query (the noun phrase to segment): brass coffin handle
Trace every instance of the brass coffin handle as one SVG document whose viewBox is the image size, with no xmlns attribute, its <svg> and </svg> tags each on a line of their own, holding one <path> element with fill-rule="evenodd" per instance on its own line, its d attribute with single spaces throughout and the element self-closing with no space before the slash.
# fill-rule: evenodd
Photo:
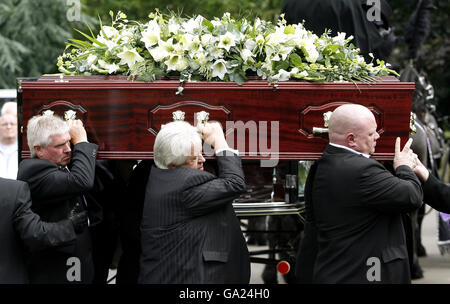
<svg viewBox="0 0 450 304">
<path fill-rule="evenodd" d="M 196 117 L 197 119 L 197 124 L 207 125 L 206 124 L 209 119 L 209 113 L 205 111 L 200 111 L 202 112 L 198 112 Z"/>
<path fill-rule="evenodd" d="M 178 110 L 172 113 L 173 122 L 174 121 L 184 121 L 185 117 L 185 112 Z"/>
<path fill-rule="evenodd" d="M 416 114 L 412 112 L 410 114 L 410 134 L 412 135 L 416 133 L 417 131 L 417 129 L 415 125 Z"/>
<path fill-rule="evenodd" d="M 64 112 L 64 119 L 67 121 L 71 120 L 75 120 L 77 119 L 76 116 L 76 112 L 72 110 L 68 110 Z"/>
<path fill-rule="evenodd" d="M 328 128 L 325 128 L 313 127 L 313 134 L 324 134 L 328 133 Z"/>
<path fill-rule="evenodd" d="M 325 128 L 319 127 L 313 127 L 312 132 L 313 130 L 313 134 L 323 134 L 328 133 L 328 125 L 330 117 L 331 117 L 332 111 L 328 111 L 328 112 L 323 113 L 324 125 Z"/>
<path fill-rule="evenodd" d="M 54 111 L 50 110 L 47 110 L 42 112 L 42 116 L 52 116 L 54 115 Z"/>
</svg>

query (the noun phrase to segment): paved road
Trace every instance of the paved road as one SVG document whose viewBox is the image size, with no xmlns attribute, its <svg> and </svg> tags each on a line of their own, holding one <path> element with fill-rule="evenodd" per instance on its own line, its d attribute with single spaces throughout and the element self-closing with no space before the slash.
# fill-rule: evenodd
<svg viewBox="0 0 450 304">
<path fill-rule="evenodd" d="M 427 251 L 427 257 L 419 258 L 419 262 L 424 272 L 424 278 L 416 280 L 413 280 L 413 284 L 450 284 L 450 255 L 447 254 L 443 255 L 440 254 L 437 244 L 437 218 L 438 214 L 434 209 L 432 212 L 425 216 L 422 229 L 422 241 Z"/>
</svg>

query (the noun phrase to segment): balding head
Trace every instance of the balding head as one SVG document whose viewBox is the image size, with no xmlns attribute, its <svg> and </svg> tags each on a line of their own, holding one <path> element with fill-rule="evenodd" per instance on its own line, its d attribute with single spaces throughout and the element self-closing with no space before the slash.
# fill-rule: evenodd
<svg viewBox="0 0 450 304">
<path fill-rule="evenodd" d="M 375 117 L 369 109 L 361 105 L 353 104 L 345 104 L 335 109 L 330 118 L 329 123 L 329 136 L 330 142 L 348 147 L 360 152 L 368 154 L 374 153 L 375 149 L 376 141 L 379 137 L 378 133 L 375 132 L 377 127 Z"/>
</svg>

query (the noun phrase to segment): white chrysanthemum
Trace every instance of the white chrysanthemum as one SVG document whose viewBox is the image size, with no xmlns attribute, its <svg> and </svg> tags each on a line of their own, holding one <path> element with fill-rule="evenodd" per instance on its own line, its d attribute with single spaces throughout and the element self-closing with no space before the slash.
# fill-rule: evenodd
<svg viewBox="0 0 450 304">
<path fill-rule="evenodd" d="M 222 35 L 220 36 L 220 40 L 218 46 L 218 47 L 224 49 L 228 52 L 229 52 L 230 48 L 236 45 L 235 42 L 235 37 L 232 33 L 228 32 L 224 35 Z"/>
<path fill-rule="evenodd" d="M 226 63 L 223 59 L 222 59 L 215 61 L 215 62 L 212 67 L 212 77 L 219 77 L 222 81 L 224 77 L 227 72 Z"/>
<path fill-rule="evenodd" d="M 122 59 L 121 60 L 119 64 L 127 64 L 130 69 L 136 62 L 140 62 L 144 60 L 144 58 L 140 56 L 136 49 L 129 49 L 125 47 L 121 53 L 117 54 L 117 56 Z"/>
</svg>

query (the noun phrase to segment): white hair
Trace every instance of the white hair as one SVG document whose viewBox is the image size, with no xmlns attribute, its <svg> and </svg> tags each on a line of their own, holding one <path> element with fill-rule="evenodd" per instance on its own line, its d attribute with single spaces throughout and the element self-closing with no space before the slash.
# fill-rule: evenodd
<svg viewBox="0 0 450 304">
<path fill-rule="evenodd" d="M 197 128 L 184 121 L 176 121 L 164 125 L 157 135 L 155 141 L 153 149 L 154 151 L 154 160 L 157 167 L 161 169 L 168 169 L 169 165 L 177 167 L 185 164 L 187 157 L 192 155 L 192 153 L 200 153 L 202 148 L 202 140 Z"/>
<path fill-rule="evenodd" d="M 11 114 L 15 116 L 17 116 L 17 103 L 15 102 L 5 102 L 1 109 L 1 115 L 7 114 Z"/>
<path fill-rule="evenodd" d="M 46 147 L 50 144 L 51 140 L 51 136 L 59 134 L 64 134 L 69 132 L 69 127 L 67 123 L 60 117 L 55 115 L 36 115 L 29 120 L 27 126 L 27 140 L 30 151 L 33 158 L 35 155 L 34 146 Z"/>
</svg>

